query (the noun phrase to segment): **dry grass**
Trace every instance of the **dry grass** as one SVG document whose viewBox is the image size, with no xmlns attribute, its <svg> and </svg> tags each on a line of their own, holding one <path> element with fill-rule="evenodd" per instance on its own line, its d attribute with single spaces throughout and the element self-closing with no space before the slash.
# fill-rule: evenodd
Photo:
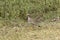
<svg viewBox="0 0 60 40">
<path fill-rule="evenodd" d="M 60 23 L 41 23 L 40 25 L 42 26 L 40 27 L 27 26 L 23 27 L 25 26 L 17 27 L 11 27 L 6 25 L 0 28 L 0 40 L 60 40 Z M 2 22 L 0 25 L 2 26 Z"/>
</svg>

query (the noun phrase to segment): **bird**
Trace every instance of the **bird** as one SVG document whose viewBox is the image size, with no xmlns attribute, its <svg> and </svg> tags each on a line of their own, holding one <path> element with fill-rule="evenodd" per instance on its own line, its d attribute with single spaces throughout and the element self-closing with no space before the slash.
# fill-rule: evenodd
<svg viewBox="0 0 60 40">
<path fill-rule="evenodd" d="M 34 24 L 33 20 L 30 15 L 31 14 L 27 14 L 27 20 L 30 25 L 30 23 Z"/>
<path fill-rule="evenodd" d="M 40 27 L 41 26 L 37 25 L 38 23 L 32 18 L 30 14 L 27 14 L 27 21 L 29 25 L 32 24 L 32 25 Z"/>
</svg>

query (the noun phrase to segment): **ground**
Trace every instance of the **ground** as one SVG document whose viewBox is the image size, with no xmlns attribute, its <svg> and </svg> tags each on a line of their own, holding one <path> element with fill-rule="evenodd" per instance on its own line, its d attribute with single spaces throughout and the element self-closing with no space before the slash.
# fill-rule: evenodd
<svg viewBox="0 0 60 40">
<path fill-rule="evenodd" d="M 24 25 L 20 27 L 15 27 L 17 26 L 12 27 L 4 25 L 3 27 L 0 27 L 0 40 L 60 40 L 60 23 L 58 22 L 51 22 L 49 23 L 42 23 L 41 22 L 40 27 L 33 27 L 32 25 L 28 26 L 23 27 L 25 26 Z M 2 22 L 0 25 L 1 26 L 2 26 Z"/>
</svg>

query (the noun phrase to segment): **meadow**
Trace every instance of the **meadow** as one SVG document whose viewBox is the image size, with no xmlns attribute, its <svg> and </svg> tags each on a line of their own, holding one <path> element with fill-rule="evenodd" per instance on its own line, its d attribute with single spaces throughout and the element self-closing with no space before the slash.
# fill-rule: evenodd
<svg viewBox="0 0 60 40">
<path fill-rule="evenodd" d="M 0 0 L 0 40 L 60 40 L 60 0 Z M 37 18 L 39 17 L 39 21 L 35 24 L 37 24 L 41 26 L 31 25 L 33 24 L 28 24 L 27 19 L 28 21 L 27 16 L 27 14 L 30 14 L 31 18 L 36 19 L 34 20 L 38 20 Z"/>
<path fill-rule="evenodd" d="M 1 24 L 0 24 L 0 40 L 60 40 L 60 23 L 59 22 L 50 22 L 50 23 L 44 23 L 44 22 L 40 23 L 40 27 L 34 26 L 33 25 L 27 25 L 26 23 L 25 25 L 21 25 L 25 23 L 18 24 L 17 26 L 16 24 L 12 24 L 12 25 L 9 22 L 6 26 L 6 23 L 5 23 L 1 21 Z M 19 26 L 18 26 L 19 25 Z"/>
</svg>

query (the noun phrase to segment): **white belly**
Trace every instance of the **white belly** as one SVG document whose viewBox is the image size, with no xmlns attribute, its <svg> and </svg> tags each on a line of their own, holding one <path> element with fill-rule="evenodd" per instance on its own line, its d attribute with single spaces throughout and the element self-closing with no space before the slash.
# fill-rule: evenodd
<svg viewBox="0 0 60 40">
<path fill-rule="evenodd" d="M 29 17 L 28 18 L 28 23 L 34 23 L 32 19 Z"/>
</svg>

